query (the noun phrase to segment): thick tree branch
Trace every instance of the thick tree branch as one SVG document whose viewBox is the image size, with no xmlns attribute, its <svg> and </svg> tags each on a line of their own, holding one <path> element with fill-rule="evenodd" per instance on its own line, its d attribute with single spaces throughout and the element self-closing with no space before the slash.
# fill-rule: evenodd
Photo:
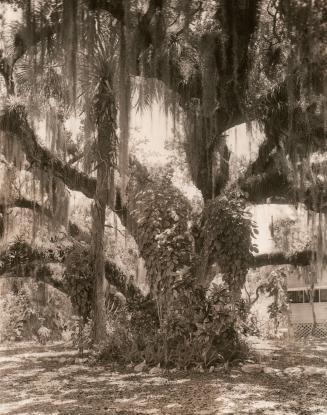
<svg viewBox="0 0 327 415">
<path fill-rule="evenodd" d="M 160 23 L 160 12 L 163 6 L 164 0 L 150 0 L 147 10 L 144 14 L 138 17 L 138 21 L 133 41 L 134 47 L 137 47 L 137 55 L 148 47 L 156 42 L 156 37 L 158 34 L 158 27 Z M 128 25 L 130 9 L 129 11 L 125 5 L 123 0 L 89 0 L 88 3 L 90 10 L 104 10 L 108 12 L 121 23 L 124 25 Z"/>
<path fill-rule="evenodd" d="M 46 252 L 47 260 L 45 261 L 42 254 L 26 246 L 29 252 L 28 261 L 23 261 L 22 258 L 18 258 L 18 263 L 13 265 L 6 260 L 6 255 L 0 259 L 2 265 L 0 268 L 0 275 L 23 277 L 32 277 L 45 282 L 66 293 L 66 289 L 62 283 L 58 280 L 53 278 L 51 270 L 46 261 L 57 262 L 59 258 L 49 256 Z M 143 296 L 135 284 L 132 278 L 128 277 L 114 262 L 106 260 L 105 265 L 105 275 L 109 284 L 112 285 L 127 298 L 131 299 L 137 296 Z M 9 207 L 14 207 L 33 210 L 39 214 L 44 215 L 51 219 L 52 215 L 51 209 L 46 209 L 36 202 L 20 197 L 5 204 L 0 202 L 0 212 Z M 73 222 L 69 221 L 68 230 L 70 236 L 78 241 L 82 241 L 90 244 L 90 235 L 82 230 Z M 64 262 L 65 254 L 64 252 L 60 259 Z M 25 258 L 25 255 L 20 256 Z"/>
<path fill-rule="evenodd" d="M 21 264 L 5 268 L 0 268 L 0 278 L 30 278 L 34 279 L 39 282 L 43 282 L 57 289 L 63 293 L 69 295 L 67 288 L 61 280 L 54 278 L 51 269 L 51 263 L 45 263 L 41 261 L 35 260 L 23 265 Z"/>
<path fill-rule="evenodd" d="M 0 277 L 4 278 L 8 277 L 23 278 L 32 278 L 38 281 L 42 281 L 56 288 L 65 294 L 69 295 L 68 289 L 62 280 L 54 277 L 51 268 L 51 264 L 60 264 L 64 265 L 67 254 L 74 248 L 70 248 L 69 251 L 63 251 L 60 257 L 51 251 L 41 251 L 37 250 L 24 241 L 17 241 L 0 254 Z M 134 283 L 133 279 L 129 277 L 112 262 L 107 260 L 105 263 L 105 275 L 107 282 L 126 297 L 128 301 L 132 301 L 138 298 L 143 298 L 144 296 Z"/>
<path fill-rule="evenodd" d="M 86 196 L 90 198 L 94 198 L 95 190 L 96 180 L 79 171 L 68 164 L 62 161 L 48 150 L 44 148 L 38 143 L 36 135 L 28 123 L 26 113 L 24 107 L 19 106 L 14 109 L 6 112 L 0 119 L 0 129 L 5 133 L 10 135 L 16 139 L 21 145 L 28 161 L 33 166 L 47 172 L 51 173 L 56 177 L 60 179 L 72 190 L 80 191 Z"/>
<path fill-rule="evenodd" d="M 253 257 L 252 266 L 254 268 L 271 265 L 284 265 L 303 266 L 307 266 L 316 260 L 316 252 L 311 250 L 305 250 L 303 251 L 297 252 L 293 254 L 289 255 L 283 252 L 277 252 L 269 254 L 263 254 L 257 255 Z M 325 260 L 327 260 L 327 256 L 325 256 Z"/>
<path fill-rule="evenodd" d="M 239 181 L 240 188 L 247 194 L 247 199 L 250 203 L 257 204 L 263 204 L 267 203 L 276 204 L 289 204 L 289 205 L 301 203 L 309 210 L 322 213 L 327 212 L 327 190 L 325 184 L 317 179 L 315 183 L 309 181 L 301 184 L 301 187 L 296 186 L 283 172 L 273 167 L 259 174 L 242 177 Z"/>
<path fill-rule="evenodd" d="M 52 210 L 48 208 L 41 205 L 37 201 L 27 199 L 22 196 L 13 199 L 9 201 L 4 202 L 0 202 L 0 213 L 4 213 L 6 209 L 11 208 L 15 208 L 28 209 L 33 211 L 39 215 L 44 216 L 51 220 L 53 219 L 53 215 Z M 71 221 L 68 221 L 68 231 L 69 235 L 78 241 L 83 241 L 89 244 L 90 240 L 90 235 L 86 232 L 81 229 L 78 225 Z"/>
<path fill-rule="evenodd" d="M 50 219 L 54 218 L 53 217 L 51 210 L 45 207 L 40 205 L 38 202 L 26 199 L 27 198 L 21 196 L 16 198 L 9 201 L 4 202 L 0 202 L 0 213 L 4 213 L 5 209 L 11 208 L 15 208 L 28 209 L 35 211 L 38 214 L 43 215 L 49 218 Z"/>
<path fill-rule="evenodd" d="M 240 179 L 239 183 L 242 190 L 247 193 L 247 199 L 250 203 L 257 204 L 272 202 L 274 201 L 281 204 L 291 204 L 295 202 L 294 191 L 291 185 L 285 176 L 285 175 L 278 171 L 273 169 L 273 170 L 250 176 Z"/>
<path fill-rule="evenodd" d="M 99 9 L 105 10 L 108 12 L 115 18 L 119 21 L 123 23 L 124 21 L 125 15 L 124 4 L 123 0 L 88 0 L 87 4 L 89 5 L 90 10 L 101 10 Z"/>
<path fill-rule="evenodd" d="M 0 119 L 0 129 L 12 139 L 16 139 L 20 143 L 28 161 L 33 167 L 50 173 L 55 177 L 61 180 L 69 189 L 81 192 L 88 198 L 93 198 L 95 193 L 96 183 L 96 179 L 87 175 L 59 159 L 48 150 L 40 145 L 34 132 L 28 122 L 24 107 L 16 107 L 15 109 L 6 112 Z M 119 192 L 117 192 L 117 198 L 115 206 L 110 205 L 111 200 L 108 200 L 108 206 L 115 211 L 125 227 L 132 233 L 136 231 L 136 224 L 132 222 L 126 206 L 122 206 Z M 130 157 L 130 169 L 134 179 L 141 185 L 150 179 L 146 168 L 139 163 L 136 159 Z M 46 212 L 43 207 L 39 206 L 35 203 L 21 199 L 15 202 L 20 203 L 22 207 L 34 208 L 42 213 L 49 213 L 50 218 L 51 212 Z"/>
</svg>

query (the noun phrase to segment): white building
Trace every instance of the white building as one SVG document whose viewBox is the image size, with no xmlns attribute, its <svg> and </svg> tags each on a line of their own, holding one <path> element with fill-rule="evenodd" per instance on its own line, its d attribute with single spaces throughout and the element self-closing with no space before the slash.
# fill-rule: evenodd
<svg viewBox="0 0 327 415">
<path fill-rule="evenodd" d="M 288 274 L 287 284 L 288 294 L 290 301 L 290 321 L 293 327 L 294 333 L 297 337 L 311 335 L 315 314 L 316 326 L 315 335 L 320 336 L 327 336 L 327 270 L 326 268 L 319 279 L 314 283 L 313 304 L 310 303 L 310 291 L 311 285 L 308 279 L 305 275 L 305 270 L 299 270 L 292 273 Z M 269 226 L 272 220 L 277 221 L 278 219 L 287 217 L 302 222 L 306 227 L 306 214 L 300 211 L 298 213 L 295 208 L 291 206 L 273 205 L 266 204 L 253 207 L 253 218 L 257 223 L 259 227 L 259 233 L 256 240 L 260 253 L 274 252 L 276 250 L 274 242 L 271 236 Z"/>
<path fill-rule="evenodd" d="M 311 284 L 307 282 L 304 276 L 299 276 L 295 273 L 289 274 L 287 282 L 288 290 L 288 294 L 290 302 L 290 315 L 293 326 L 294 333 L 298 337 L 306 336 L 312 334 L 319 336 L 327 336 L 327 272 L 325 271 L 320 279 L 314 283 L 313 302 L 310 304 L 310 298 Z M 313 334 L 312 331 L 314 320 L 314 315 L 316 322 L 316 329 Z"/>
</svg>

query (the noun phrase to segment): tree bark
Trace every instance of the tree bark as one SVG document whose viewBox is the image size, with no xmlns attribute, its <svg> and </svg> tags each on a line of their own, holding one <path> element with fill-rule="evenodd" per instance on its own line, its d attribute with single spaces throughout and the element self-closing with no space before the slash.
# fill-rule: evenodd
<svg viewBox="0 0 327 415">
<path fill-rule="evenodd" d="M 95 195 L 91 210 L 93 223 L 92 221 L 91 248 L 93 265 L 94 279 L 94 339 L 97 344 L 104 340 L 106 331 L 105 295 L 104 291 L 104 233 L 105 217 L 107 198 L 109 175 L 109 169 L 105 162 L 102 162 L 97 171 L 97 182 Z M 99 152 L 101 148 L 101 138 L 98 142 Z"/>
<path fill-rule="evenodd" d="M 91 211 L 92 217 L 91 246 L 91 253 L 93 266 L 94 280 L 94 302 L 93 306 L 94 316 L 94 339 L 95 343 L 100 343 L 105 339 L 106 333 L 106 319 L 104 282 L 105 272 L 104 245 L 105 216 L 107 203 L 113 199 L 113 189 L 108 189 L 114 182 L 113 178 L 116 159 L 117 148 L 116 123 L 117 110 L 113 93 L 111 76 L 107 74 L 108 75 L 100 80 L 98 89 L 95 98 L 94 113 L 90 114 L 97 128 L 96 151 L 96 161 L 97 173 L 95 193 Z"/>
<path fill-rule="evenodd" d="M 260 254 L 253 257 L 251 267 L 254 268 L 271 265 L 287 265 L 287 264 L 295 266 L 306 266 L 310 264 L 315 261 L 317 255 L 315 251 L 309 249 L 307 250 L 300 251 L 288 256 L 285 252 L 276 252 L 269 254 Z M 327 259 L 325 255 L 324 261 Z"/>
</svg>

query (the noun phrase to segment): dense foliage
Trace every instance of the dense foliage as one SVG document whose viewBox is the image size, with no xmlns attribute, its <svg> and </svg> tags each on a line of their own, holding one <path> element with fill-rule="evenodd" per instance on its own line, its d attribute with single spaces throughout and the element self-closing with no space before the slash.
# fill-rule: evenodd
<svg viewBox="0 0 327 415">
<path fill-rule="evenodd" d="M 242 348 L 239 339 L 246 311 L 240 297 L 247 273 L 257 252 L 252 240 L 257 230 L 246 211 L 246 202 L 301 202 L 309 209 L 318 211 L 322 228 L 326 194 L 324 156 L 313 163 L 313 153 L 326 151 L 324 77 L 326 58 L 323 41 L 326 30 L 326 12 L 323 1 L 218 0 L 182 1 L 105 0 L 101 1 L 58 0 L 26 2 L 5 0 L 5 12 L 1 17 L 6 34 L 0 53 L 1 94 L 4 100 L 0 116 L 0 148 L 7 165 L 6 186 L 0 195 L 2 235 L 8 231 L 7 218 L 13 215 L 9 208 L 30 209 L 33 213 L 33 223 L 45 228 L 44 216 L 50 229 L 56 228 L 69 235 L 73 248 L 65 260 L 59 255 L 46 256 L 34 247 L 20 243 L 14 249 L 24 247 L 17 271 L 43 278 L 67 291 L 84 324 L 91 315 L 97 343 L 105 337 L 105 274 L 112 271 L 111 295 L 117 288 L 130 296 L 127 306 L 130 319 L 116 325 L 123 327 L 122 341 L 110 346 L 116 355 L 123 343 L 137 345 L 137 350 L 151 349 L 157 355 L 147 360 L 185 367 L 217 361 L 219 353 L 230 359 Z M 144 166 L 129 157 L 130 126 L 134 98 L 140 110 L 159 102 L 180 130 L 184 127 L 183 149 L 192 181 L 202 194 L 204 209 L 196 218 L 188 200 L 172 183 L 168 173 L 151 177 Z M 122 282 L 122 272 L 106 262 L 106 211 L 108 207 L 135 239 L 146 267 L 151 296 L 146 298 L 131 284 Z M 228 129 L 246 122 L 250 132 L 252 120 L 256 120 L 265 132 L 265 139 L 259 146 L 257 158 L 246 167 L 237 184 L 245 193 L 230 188 L 230 153 L 225 134 Z M 69 219 L 69 203 L 73 197 L 67 190 L 79 192 L 91 200 L 91 233 L 86 236 Z M 1 272 L 15 272 L 17 253 L 12 256 L 3 254 Z M 63 281 L 53 280 L 49 264 L 52 260 L 65 266 Z M 134 327 L 144 334 L 144 316 L 151 316 L 150 334 L 141 339 Z M 5 21 L 13 6 L 22 13 L 15 24 Z M 206 291 L 217 272 L 222 280 L 212 292 Z M 323 252 L 323 232 L 319 232 L 317 251 Z M 67 126 L 73 119 L 79 126 L 74 133 Z M 275 283 L 269 289 L 276 298 Z M 80 238 L 86 244 L 79 250 Z"/>
<path fill-rule="evenodd" d="M 131 213 L 137 224 L 137 240 L 141 256 L 144 258 L 151 290 L 154 294 L 163 292 L 171 287 L 181 276 L 181 270 L 188 271 L 191 265 L 193 252 L 192 247 L 192 236 L 189 227 L 189 222 L 191 218 L 191 208 L 189 202 L 178 189 L 173 186 L 169 177 L 159 177 L 150 181 L 148 185 L 143 187 L 141 191 L 137 192 L 134 199 L 135 207 Z"/>
<path fill-rule="evenodd" d="M 202 220 L 200 235 L 201 256 L 205 257 L 207 262 L 210 264 L 217 262 L 223 275 L 223 279 L 228 285 L 231 292 L 239 292 L 244 283 L 246 274 L 251 262 L 252 253 L 257 251 L 256 245 L 251 242 L 257 231 L 255 223 L 251 220 L 249 212 L 246 211 L 246 206 L 242 194 L 228 189 L 226 192 L 207 204 Z"/>
<path fill-rule="evenodd" d="M 76 313 L 86 322 L 90 316 L 92 305 L 93 290 L 92 277 L 93 274 L 92 269 L 92 265 L 89 253 L 84 249 L 75 249 L 70 253 L 66 259 L 66 269 L 63 278 L 64 283 L 67 287 L 67 291 L 69 295 Z"/>
<path fill-rule="evenodd" d="M 0 325 L 1 341 L 10 341 L 29 340 L 34 339 L 42 342 L 45 340 L 59 340 L 71 315 L 71 306 L 69 300 L 63 294 L 56 290 L 46 288 L 44 283 L 38 283 L 32 280 L 26 281 L 19 279 L 13 279 L 6 289 L 0 300 L 0 310 L 1 316 Z"/>
</svg>

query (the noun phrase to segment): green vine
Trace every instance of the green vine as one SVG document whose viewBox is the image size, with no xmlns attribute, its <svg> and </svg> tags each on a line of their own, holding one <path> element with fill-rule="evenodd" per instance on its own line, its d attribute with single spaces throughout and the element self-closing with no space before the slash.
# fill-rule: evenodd
<svg viewBox="0 0 327 415">
<path fill-rule="evenodd" d="M 189 229 L 188 222 L 190 219 L 191 209 L 188 201 L 177 188 L 173 186 L 169 177 L 165 177 L 154 180 L 135 196 L 136 206 L 132 213 L 133 218 L 137 223 L 137 237 L 141 256 L 145 261 L 151 291 L 155 296 L 163 293 L 177 282 L 181 277 L 181 270 L 189 269 L 192 263 L 193 251 L 192 236 Z"/>
<path fill-rule="evenodd" d="M 249 212 L 246 211 L 246 207 L 240 193 L 236 191 L 228 192 L 224 193 L 207 204 L 202 220 L 202 228 L 200 232 L 200 241 L 204 244 L 201 254 L 206 256 L 208 264 L 217 263 L 223 276 L 223 281 L 226 282 L 231 292 L 239 292 L 244 284 L 246 275 L 249 268 L 253 252 L 257 252 L 256 245 L 252 243 L 252 237 L 258 232 L 255 224 L 251 219 Z"/>
<path fill-rule="evenodd" d="M 70 294 L 70 298 L 74 307 L 79 315 L 83 318 L 85 323 L 90 316 L 92 308 L 93 286 L 93 273 L 91 265 L 90 256 L 86 249 L 81 248 L 79 249 L 74 249 L 67 257 L 65 262 L 66 264 L 66 269 L 63 277 L 65 285 L 67 286 L 67 290 Z"/>
</svg>

